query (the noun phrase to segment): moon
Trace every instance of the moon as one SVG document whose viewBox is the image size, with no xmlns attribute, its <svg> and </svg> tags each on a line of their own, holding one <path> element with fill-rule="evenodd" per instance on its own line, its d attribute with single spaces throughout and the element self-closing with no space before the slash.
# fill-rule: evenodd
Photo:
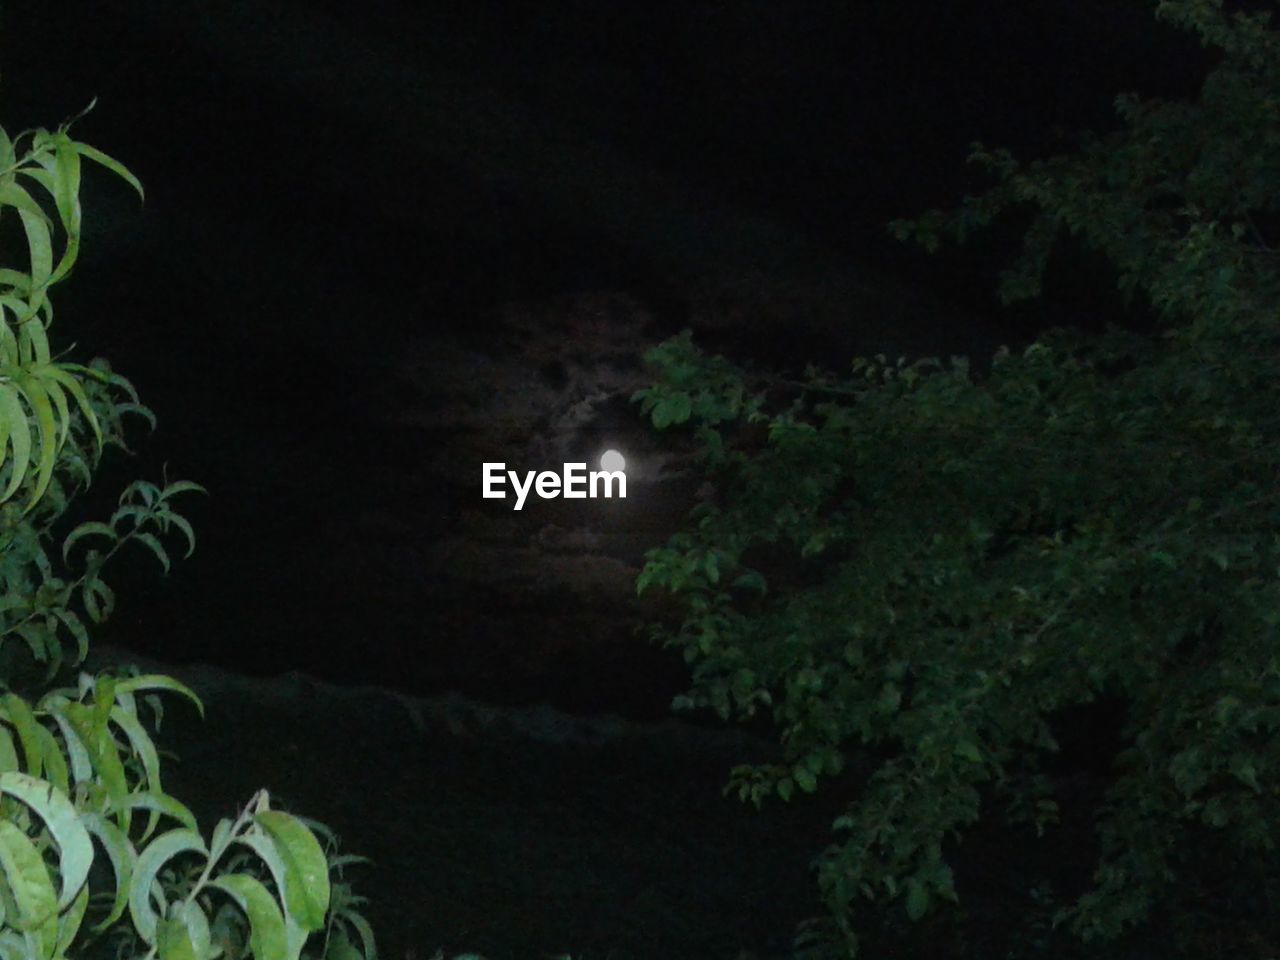
<svg viewBox="0 0 1280 960">
<path fill-rule="evenodd" d="M 620 452 L 615 449 L 609 449 L 601 455 L 600 460 L 601 469 L 607 472 L 620 471 L 625 471 L 626 462 L 625 458 Z"/>
</svg>

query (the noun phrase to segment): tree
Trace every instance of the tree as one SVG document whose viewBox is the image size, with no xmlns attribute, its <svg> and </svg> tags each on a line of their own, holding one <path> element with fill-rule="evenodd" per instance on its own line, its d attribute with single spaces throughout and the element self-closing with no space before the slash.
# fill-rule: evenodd
<svg viewBox="0 0 1280 960">
<path fill-rule="evenodd" d="M 753 801 L 811 791 L 843 771 L 857 790 L 815 866 L 829 921 L 801 935 L 800 946 L 832 939 L 853 956 L 868 928 L 866 908 L 915 920 L 967 895 L 961 841 L 999 813 L 1011 837 L 1050 835 L 1061 814 L 1062 768 L 1048 763 L 1061 740 L 1063 711 L 1105 699 L 1120 705 L 1117 749 L 1094 764 L 1103 778 L 1086 883 L 1031 877 L 1024 932 L 1005 940 L 1010 956 L 1041 935 L 1065 953 L 1146 945 L 1154 954 L 1271 956 L 1280 942 L 1274 850 L 1280 835 L 1280 662 L 1275 641 L 1280 608 L 1280 278 L 1274 241 L 1280 225 L 1280 46 L 1265 14 L 1225 13 L 1216 0 L 1170 0 L 1157 5 L 1158 17 L 1195 32 L 1221 54 L 1194 102 L 1117 98 L 1120 131 L 1084 141 L 1077 153 L 1021 166 L 1006 152 L 975 147 L 972 159 L 994 172 L 996 185 L 952 211 L 892 224 L 895 234 L 934 247 L 947 235 L 962 240 L 1011 210 L 1032 212 L 1023 253 L 1001 280 L 1005 299 L 1034 296 L 1056 238 L 1065 231 L 1108 256 L 1126 293 L 1147 297 L 1164 322 L 1159 334 L 1049 332 L 1019 354 L 1001 350 L 981 377 L 964 361 L 856 359 L 846 377 L 811 370 L 797 383 L 700 352 L 686 333 L 650 352 L 658 380 L 635 397 L 656 426 L 692 429 L 714 493 L 696 507 L 690 527 L 648 555 L 637 589 L 665 588 L 684 602 L 678 623 L 655 626 L 656 639 L 684 649 L 693 688 L 675 704 L 740 719 L 767 712 L 782 736 L 784 764 L 736 768 L 729 786 Z"/>
</svg>

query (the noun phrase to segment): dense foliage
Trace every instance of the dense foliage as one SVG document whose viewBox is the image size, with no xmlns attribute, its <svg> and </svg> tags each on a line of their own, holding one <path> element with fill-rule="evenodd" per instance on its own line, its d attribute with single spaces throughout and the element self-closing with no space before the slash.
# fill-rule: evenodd
<svg viewBox="0 0 1280 960">
<path fill-rule="evenodd" d="M 800 943 L 834 941 L 848 954 L 902 919 L 944 924 L 938 905 L 984 897 L 982 871 L 962 871 L 965 837 L 999 819 L 1011 850 L 1031 849 L 1091 793 L 1067 788 L 1073 777 L 1098 780 L 1091 842 L 1072 850 L 1088 867 L 1081 876 L 1032 864 L 1010 913 L 1024 921 L 984 955 L 1113 950 L 1144 956 L 1273 956 L 1280 945 L 1275 849 L 1280 832 L 1280 324 L 1280 40 L 1263 14 L 1227 14 L 1212 0 L 1160 2 L 1158 17 L 1195 32 L 1221 54 L 1194 102 L 1117 99 L 1122 128 L 1067 155 L 1023 166 L 1003 151 L 974 150 L 998 182 L 954 211 L 894 224 L 895 233 L 933 247 L 946 235 L 962 239 L 1010 210 L 1032 213 L 1025 251 L 1002 281 L 1006 298 L 1033 296 L 1055 240 L 1065 231 L 1109 257 L 1124 291 L 1147 298 L 1164 321 L 1159 335 L 1050 333 L 1016 354 L 1003 349 L 981 377 L 966 362 L 855 360 L 849 376 L 810 371 L 801 383 L 752 371 L 676 337 L 649 354 L 659 380 L 636 396 L 656 426 L 693 429 L 711 489 L 688 529 L 649 554 L 637 589 L 664 588 L 683 600 L 680 622 L 655 629 L 662 642 L 684 648 L 694 685 L 677 706 L 710 708 L 727 718 L 772 717 L 786 750 L 784 765 L 735 769 L 731 785 L 743 798 L 790 797 L 838 776 L 854 793 L 815 869 L 830 920 L 804 932 Z M 1099 742 L 1066 764 L 1054 756 L 1070 719 Z M 932 955 L 963 952 L 958 939 L 931 942 Z"/>
<path fill-rule="evenodd" d="M 49 288 L 70 274 L 79 250 L 81 160 L 85 157 L 116 172 L 142 193 L 137 180 L 115 160 L 72 138 L 66 124 L 54 132 L 32 130 L 12 140 L 0 129 L 0 212 L 15 212 L 26 247 L 24 265 L 0 268 L 0 642 L 0 955 L 7 960 L 59 960 L 111 934 L 118 952 L 151 958 L 292 960 L 301 956 L 374 960 L 374 939 L 341 872 L 355 858 L 335 856 L 333 836 L 321 825 L 272 808 L 267 790 L 256 792 L 236 818 L 220 820 L 207 841 L 187 807 L 162 789 L 160 754 L 151 734 L 162 714 L 156 691 L 174 691 L 201 705 L 194 693 L 170 677 L 79 673 L 70 684 L 27 695 L 23 666 L 41 666 L 45 687 L 85 659 L 89 627 L 110 616 L 115 596 L 101 574 L 129 542 L 145 546 L 168 569 L 167 537 L 176 531 L 194 549 L 194 530 L 175 508 L 174 497 L 202 489 L 190 482 L 130 484 L 109 519 L 80 523 L 49 556 L 55 530 L 97 469 L 105 445 L 123 446 L 123 417 L 131 413 L 155 422 L 128 382 L 100 359 L 86 366 L 54 359 L 47 336 L 54 317 Z"/>
</svg>

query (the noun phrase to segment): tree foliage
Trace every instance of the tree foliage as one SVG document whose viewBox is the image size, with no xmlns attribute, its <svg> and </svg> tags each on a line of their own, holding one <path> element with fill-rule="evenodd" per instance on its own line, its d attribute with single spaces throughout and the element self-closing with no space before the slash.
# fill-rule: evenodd
<svg viewBox="0 0 1280 960">
<path fill-rule="evenodd" d="M 267 790 L 256 793 L 236 818 L 220 820 L 207 841 L 190 810 L 163 789 L 159 753 L 151 732 L 161 721 L 160 691 L 177 692 L 204 710 L 195 694 L 171 677 L 79 673 L 73 683 L 31 696 L 19 688 L 19 672 L 9 656 L 0 675 L 0 955 L 7 960 L 60 960 L 111 934 L 120 953 L 177 960 L 333 958 L 337 960 L 376 960 L 375 940 L 341 871 L 358 858 L 334 855 L 335 838 L 325 827 L 273 808 Z M 55 359 L 47 336 L 54 317 L 50 288 L 70 274 L 80 246 L 80 162 L 85 157 L 122 176 L 142 194 L 140 183 L 120 163 L 70 136 L 68 123 L 55 131 L 31 130 L 12 140 L 0 129 L 0 213 L 16 213 L 26 245 L 25 264 L 0 268 L 0 655 L 21 644 L 31 661 L 44 666 L 44 686 L 80 663 L 88 652 L 89 627 L 110 617 L 115 598 L 102 573 L 128 543 L 142 544 L 168 571 L 171 535 L 180 534 L 189 554 L 195 545 L 194 530 L 176 508 L 175 498 L 203 488 L 187 481 L 129 484 L 110 518 L 79 523 L 51 550 L 54 534 L 76 497 L 90 482 L 106 445 L 124 446 L 124 417 L 129 413 L 155 423 L 130 384 L 100 359 L 85 365 Z M 96 879 L 90 869 L 106 855 Z"/>
<path fill-rule="evenodd" d="M 1051 832 L 1061 813 L 1062 778 L 1049 763 L 1061 737 L 1063 711 L 1105 698 L 1123 705 L 1117 754 L 1100 758 L 1106 786 L 1096 809 L 1091 881 L 1074 887 L 1045 876 L 1025 905 L 1028 929 L 1038 921 L 1098 949 L 1140 938 L 1171 955 L 1206 956 L 1205 943 L 1245 956 L 1272 956 L 1280 931 L 1274 858 L 1280 827 L 1280 417 L 1280 274 L 1274 242 L 1280 230 L 1280 40 L 1264 14 L 1228 14 L 1213 0 L 1160 2 L 1158 17 L 1195 32 L 1221 54 L 1194 102 L 1118 98 L 1119 131 L 1085 140 L 1078 152 L 1022 166 L 1007 153 L 976 147 L 972 158 L 994 172 L 995 186 L 956 209 L 893 224 L 895 234 L 935 247 L 947 235 L 961 240 L 1013 209 L 1033 214 L 1022 255 L 1001 280 L 1006 299 L 1033 296 L 1056 238 L 1066 231 L 1109 257 L 1124 291 L 1147 298 L 1165 322 L 1154 337 L 1116 330 L 1093 337 L 1056 329 L 1017 353 L 1001 350 L 980 378 L 965 361 L 856 359 L 848 376 L 811 371 L 797 384 L 700 352 L 686 333 L 649 353 L 658 381 L 635 397 L 656 425 L 694 430 L 712 493 L 696 508 L 689 528 L 649 554 L 637 589 L 664 588 L 684 601 L 678 624 L 655 627 L 658 640 L 682 648 L 693 670 L 693 689 L 676 704 L 742 720 L 766 712 L 781 733 L 785 763 L 735 769 L 730 785 L 743 799 L 792 798 L 843 772 L 857 787 L 815 869 L 830 921 L 813 930 L 855 953 L 871 912 L 917 920 L 973 892 L 957 882 L 961 843 L 976 824 L 1002 818 L 1011 839 Z"/>
</svg>

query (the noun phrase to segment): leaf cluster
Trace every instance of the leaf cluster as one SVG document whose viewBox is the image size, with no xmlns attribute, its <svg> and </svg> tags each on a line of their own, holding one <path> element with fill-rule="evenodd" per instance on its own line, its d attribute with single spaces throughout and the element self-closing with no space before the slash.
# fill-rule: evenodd
<svg viewBox="0 0 1280 960">
<path fill-rule="evenodd" d="M 1099 841 L 1090 885 L 1042 894 L 1027 910 L 1096 945 L 1177 916 L 1185 928 L 1173 951 L 1213 931 L 1238 943 L 1280 931 L 1280 915 L 1265 909 L 1280 816 L 1280 667 L 1273 638 L 1280 619 L 1280 273 L 1270 237 L 1280 222 L 1280 46 L 1264 15 L 1226 14 L 1211 0 L 1160 3 L 1159 14 L 1219 47 L 1222 55 L 1195 103 L 1119 100 L 1122 131 L 1086 141 L 1079 152 L 1022 167 L 1004 151 L 975 153 L 998 183 L 956 210 L 893 225 L 896 232 L 934 247 L 945 234 L 961 239 L 1017 206 L 1034 212 L 1022 257 L 1003 279 L 1007 298 L 1034 296 L 1055 236 L 1068 230 L 1112 259 L 1123 288 L 1148 298 L 1167 320 L 1162 335 L 1048 333 L 1019 354 L 1002 349 L 980 379 L 965 361 L 856 359 L 845 376 L 818 375 L 757 389 L 758 378 L 724 358 L 704 356 L 685 335 L 649 354 L 658 381 L 636 397 L 657 428 L 693 428 L 716 493 L 666 546 L 650 552 L 636 587 L 670 591 L 684 602 L 680 623 L 655 627 L 658 641 L 683 649 L 694 683 L 675 705 L 744 720 L 765 712 L 780 732 L 784 763 L 736 768 L 728 788 L 754 803 L 816 791 L 826 778 L 854 776 L 857 794 L 834 824 L 835 842 L 814 862 L 831 926 L 845 951 L 856 952 L 866 907 L 920 921 L 938 902 L 957 902 L 956 850 L 980 818 L 1043 835 L 1060 819 L 1060 785 L 1051 768 L 1064 711 L 1105 698 L 1124 704 L 1119 752 L 1099 759 L 1106 787 L 1093 817 Z M 1202 887 L 1208 864 L 1230 863 L 1230 892 Z"/>
<path fill-rule="evenodd" d="M 5 660 L 0 693 L 0 955 L 9 960 L 59 960 L 110 934 L 121 953 L 178 960 L 296 960 L 301 957 L 376 960 L 375 939 L 341 871 L 362 858 L 335 854 L 336 838 L 322 825 L 273 808 L 267 790 L 260 790 L 236 818 L 220 820 L 207 841 L 187 807 L 162 789 L 160 756 L 139 708 L 149 706 L 157 728 L 163 713 L 156 691 L 178 692 L 203 709 L 194 693 L 168 676 L 79 676 L 77 683 L 28 699 L 15 690 L 16 673 Z M 143 194 L 137 179 L 114 159 L 70 137 L 68 123 L 54 132 L 31 130 L 12 140 L 0 129 L 0 214 L 17 214 L 26 243 L 26 268 L 0 267 L 0 655 L 19 642 L 44 671 L 45 686 L 87 655 L 90 625 L 109 618 L 116 600 L 102 573 L 129 542 L 144 546 L 169 572 L 169 537 L 180 533 L 189 556 L 196 544 L 192 525 L 176 508 L 175 497 L 204 489 L 190 481 L 131 483 L 108 519 L 82 522 L 63 537 L 60 552 L 50 547 L 75 496 L 89 485 L 106 445 L 124 447 L 124 419 L 129 413 L 155 423 L 130 383 L 99 359 L 86 366 L 54 359 L 47 334 L 54 315 L 48 289 L 71 273 L 80 244 L 80 160 L 87 157 L 121 176 Z M 101 848 L 110 873 L 92 872 Z M 163 819 L 177 825 L 156 833 Z"/>
</svg>

